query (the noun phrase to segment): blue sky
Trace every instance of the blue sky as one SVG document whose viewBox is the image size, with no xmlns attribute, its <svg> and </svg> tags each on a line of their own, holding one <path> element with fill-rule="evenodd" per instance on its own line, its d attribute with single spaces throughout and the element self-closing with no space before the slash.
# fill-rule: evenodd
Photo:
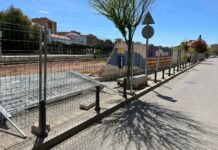
<svg viewBox="0 0 218 150">
<path fill-rule="evenodd" d="M 218 0 L 157 0 L 152 6 L 150 11 L 155 21 L 155 25 L 153 26 L 155 30 L 155 35 L 149 42 L 156 45 L 171 46 L 175 46 L 179 44 L 184 40 L 193 39 L 197 39 L 200 33 L 208 44 L 218 43 Z M 102 16 L 92 8 L 89 5 L 89 0 L 21 0 L 0 0 L 0 10 L 6 10 L 11 4 L 23 10 L 24 13 L 31 18 L 36 17 L 47 17 L 57 22 L 58 26 L 58 31 L 66 31 L 75 30 L 80 32 L 83 34 L 87 34 L 91 33 L 99 36 L 97 37 L 114 39 L 122 36 L 121 35 L 118 30 L 114 27 L 113 23 Z M 145 43 L 145 41 L 141 35 L 141 31 L 144 25 L 140 25 L 136 31 L 134 40 L 139 41 Z"/>
</svg>

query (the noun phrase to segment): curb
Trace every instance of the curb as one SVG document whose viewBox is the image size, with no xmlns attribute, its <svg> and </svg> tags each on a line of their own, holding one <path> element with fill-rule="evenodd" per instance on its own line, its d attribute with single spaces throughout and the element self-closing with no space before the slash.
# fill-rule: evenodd
<svg viewBox="0 0 218 150">
<path fill-rule="evenodd" d="M 84 122 L 63 133 L 59 135 L 54 138 L 49 140 L 35 148 L 33 149 L 45 150 L 50 149 L 56 146 L 62 142 L 70 138 L 83 130 L 87 128 L 106 117 L 123 107 L 127 105 L 133 101 L 146 94 L 158 87 L 171 80 L 185 72 L 189 70 L 197 65 L 201 63 L 202 62 L 200 62 L 188 67 L 187 68 L 174 75 L 173 75 L 167 79 L 166 79 L 147 89 L 141 92 L 140 92 L 136 95 L 134 95 L 134 96 L 123 101 L 117 105 L 95 116 L 96 117 L 91 118 Z"/>
</svg>

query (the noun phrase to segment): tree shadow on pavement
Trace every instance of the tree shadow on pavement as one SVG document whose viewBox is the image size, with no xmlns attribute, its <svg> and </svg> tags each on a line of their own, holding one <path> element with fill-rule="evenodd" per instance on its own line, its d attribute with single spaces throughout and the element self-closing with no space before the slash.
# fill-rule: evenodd
<svg viewBox="0 0 218 150">
<path fill-rule="evenodd" d="M 165 150 L 163 149 L 172 150 L 188 150 L 211 149 L 218 149 L 215 144 L 218 139 L 218 128 L 214 127 L 211 125 L 207 125 L 200 122 L 192 119 L 183 113 L 178 111 L 171 110 L 155 103 L 148 103 L 140 100 L 136 100 L 130 104 L 126 107 L 120 110 L 109 117 L 105 118 L 101 127 L 96 131 L 96 135 L 99 131 L 104 133 L 101 145 L 105 145 L 110 137 L 112 139 L 111 143 L 114 149 L 135 149 L 139 150 L 143 149 L 154 150 Z"/>
<path fill-rule="evenodd" d="M 152 91 L 157 94 L 157 98 L 158 97 L 161 99 L 171 102 L 175 103 L 176 102 L 178 101 L 173 98 L 168 96 L 163 95 L 159 93 L 154 90 Z"/>
</svg>

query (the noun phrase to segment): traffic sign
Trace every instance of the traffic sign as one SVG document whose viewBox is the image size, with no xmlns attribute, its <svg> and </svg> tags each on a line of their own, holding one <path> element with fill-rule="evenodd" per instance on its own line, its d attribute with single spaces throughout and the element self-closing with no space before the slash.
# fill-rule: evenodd
<svg viewBox="0 0 218 150">
<path fill-rule="evenodd" d="M 155 24 L 155 23 L 149 11 L 148 12 L 145 17 L 142 23 L 143 25 L 154 24 Z"/>
<path fill-rule="evenodd" d="M 154 34 L 154 30 L 153 27 L 152 27 L 148 25 L 149 26 L 145 26 L 142 31 L 142 36 L 147 39 L 151 38 Z"/>
</svg>

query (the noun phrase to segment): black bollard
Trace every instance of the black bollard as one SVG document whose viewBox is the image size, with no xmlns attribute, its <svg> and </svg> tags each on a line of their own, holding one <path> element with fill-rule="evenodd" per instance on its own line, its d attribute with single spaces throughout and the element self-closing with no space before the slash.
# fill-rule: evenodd
<svg viewBox="0 0 218 150">
<path fill-rule="evenodd" d="M 171 76 L 171 66 L 169 69 L 168 76 Z"/>
<path fill-rule="evenodd" d="M 165 70 L 163 68 L 162 75 L 162 79 L 165 79 L 164 74 L 165 76 Z"/>
<path fill-rule="evenodd" d="M 154 76 L 154 82 L 157 83 L 157 71 L 155 71 Z"/>
<path fill-rule="evenodd" d="M 175 74 L 175 65 L 173 68 L 173 74 Z"/>
<path fill-rule="evenodd" d="M 100 111 L 100 86 L 96 86 L 96 104 L 95 111 L 98 112 Z"/>
<path fill-rule="evenodd" d="M 127 89 L 127 80 L 128 79 L 124 78 L 123 83 L 123 97 L 126 98 L 127 98 L 127 91 L 126 93 Z"/>
</svg>

